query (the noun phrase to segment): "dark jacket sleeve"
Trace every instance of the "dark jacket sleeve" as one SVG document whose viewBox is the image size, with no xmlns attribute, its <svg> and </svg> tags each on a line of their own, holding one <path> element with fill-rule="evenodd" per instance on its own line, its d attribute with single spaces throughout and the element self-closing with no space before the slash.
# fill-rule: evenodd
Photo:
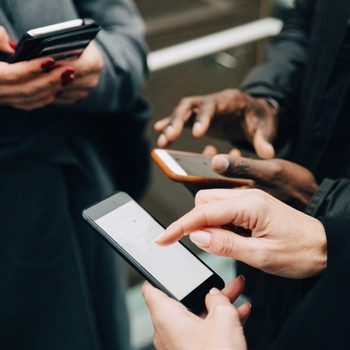
<svg viewBox="0 0 350 350">
<path fill-rule="evenodd" d="M 328 266 L 332 265 L 342 253 L 345 247 L 349 246 L 350 240 L 350 216 L 344 217 L 328 217 L 320 218 L 323 224 L 326 232 L 327 238 L 328 262 Z"/>
<path fill-rule="evenodd" d="M 103 55 L 105 64 L 98 87 L 92 92 L 88 98 L 78 103 L 76 107 L 81 110 L 92 112 L 110 112 L 127 110 L 136 100 L 139 95 L 145 81 L 147 74 L 147 65 L 146 61 L 147 51 L 143 37 L 144 33 L 144 25 L 132 1 L 128 0 L 75 0 L 76 8 L 80 17 L 94 19 L 102 28 L 97 38 L 97 44 Z"/>
<path fill-rule="evenodd" d="M 271 41 L 265 63 L 253 70 L 248 76 L 242 86 L 244 91 L 254 96 L 264 96 L 274 98 L 280 105 L 284 109 L 288 110 L 293 106 L 301 80 L 300 78 L 307 59 L 307 50 L 309 38 L 310 23 L 312 18 L 313 6 L 313 1 L 296 1 L 295 7 L 291 9 L 285 19 L 283 28 L 281 33 Z"/>
<path fill-rule="evenodd" d="M 326 218 L 322 220 L 325 226 L 328 242 L 328 260 L 327 269 L 319 278 L 314 286 L 300 302 L 294 312 L 289 316 L 272 349 L 275 350 L 304 350 L 316 349 L 320 350 L 339 349 L 348 349 L 349 329 L 349 323 L 348 321 L 350 310 L 349 290 L 350 286 L 350 218 L 348 217 Z"/>
<path fill-rule="evenodd" d="M 350 218 L 350 180 L 345 179 L 341 179 L 335 180 L 325 179 L 321 184 L 319 189 L 314 195 L 306 209 L 306 213 L 315 217 L 330 216 L 328 217 L 346 216 Z"/>
</svg>

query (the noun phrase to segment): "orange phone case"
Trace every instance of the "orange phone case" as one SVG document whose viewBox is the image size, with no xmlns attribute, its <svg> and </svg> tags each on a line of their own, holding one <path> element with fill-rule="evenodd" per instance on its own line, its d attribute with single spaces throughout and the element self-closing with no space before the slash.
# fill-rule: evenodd
<svg viewBox="0 0 350 350">
<path fill-rule="evenodd" d="M 205 185 L 208 187 L 214 186 L 223 188 L 244 187 L 242 186 L 250 187 L 254 184 L 254 180 L 245 179 L 224 177 L 214 178 L 201 176 L 189 175 L 179 175 L 173 172 L 161 158 L 157 154 L 154 149 L 151 153 L 151 157 L 153 160 L 168 177 L 176 182 L 198 184 Z M 170 152 L 174 153 L 198 156 L 202 154 L 197 153 L 181 151 L 169 150 Z"/>
</svg>

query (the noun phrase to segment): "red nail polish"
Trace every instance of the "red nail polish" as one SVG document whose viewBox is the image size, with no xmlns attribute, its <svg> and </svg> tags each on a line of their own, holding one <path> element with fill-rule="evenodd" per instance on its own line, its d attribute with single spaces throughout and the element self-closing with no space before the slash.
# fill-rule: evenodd
<svg viewBox="0 0 350 350">
<path fill-rule="evenodd" d="M 10 47 L 15 50 L 16 50 L 17 46 L 16 40 L 15 42 L 13 39 L 10 39 L 9 42 Z"/>
<path fill-rule="evenodd" d="M 62 86 L 65 86 L 73 82 L 75 79 L 74 71 L 71 69 L 67 69 L 61 76 L 61 82 Z"/>
<path fill-rule="evenodd" d="M 48 71 L 55 65 L 55 61 L 54 59 L 50 59 L 48 60 L 41 65 L 43 71 Z"/>
</svg>

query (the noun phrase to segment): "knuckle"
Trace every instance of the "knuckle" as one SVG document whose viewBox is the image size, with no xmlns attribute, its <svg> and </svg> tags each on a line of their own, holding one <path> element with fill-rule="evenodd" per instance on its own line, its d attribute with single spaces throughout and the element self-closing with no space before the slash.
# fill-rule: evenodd
<svg viewBox="0 0 350 350">
<path fill-rule="evenodd" d="M 220 315 L 220 318 L 224 316 L 225 315 L 230 316 L 234 315 L 233 310 L 234 310 L 232 306 L 233 305 L 226 303 L 228 304 L 222 304 L 214 305 L 211 310 L 214 315 Z M 225 318 L 226 320 L 226 317 Z"/>
<path fill-rule="evenodd" d="M 235 250 L 235 246 L 234 241 L 230 235 L 228 234 L 222 234 L 218 240 L 217 239 L 217 245 L 216 249 L 217 253 L 221 256 L 234 256 Z"/>
<path fill-rule="evenodd" d="M 207 191 L 205 190 L 201 190 L 197 192 L 195 196 L 195 204 L 198 205 L 205 202 L 207 197 Z"/>
<path fill-rule="evenodd" d="M 275 180 L 279 178 L 283 175 L 284 171 L 283 165 L 278 161 L 271 161 L 271 169 L 272 179 Z"/>
<path fill-rule="evenodd" d="M 54 88 L 57 84 L 59 80 L 60 79 L 52 77 L 48 80 L 48 84 L 49 88 Z"/>
<path fill-rule="evenodd" d="M 9 84 L 17 82 L 19 78 L 17 74 L 13 71 L 10 71 L 3 74 L 2 79 L 5 83 L 11 83 Z"/>
<path fill-rule="evenodd" d="M 191 103 L 192 101 L 192 97 L 184 97 L 183 99 L 182 97 L 179 103 L 179 105 L 187 105 Z"/>
<path fill-rule="evenodd" d="M 249 190 L 253 201 L 258 207 L 267 205 L 267 196 L 266 192 L 260 189 L 258 189 L 254 188 L 256 189 L 251 189 Z"/>
<path fill-rule="evenodd" d="M 19 91 L 18 89 L 18 94 L 17 94 L 19 98 L 28 98 L 32 96 L 34 92 L 34 89 L 26 87 L 22 87 Z"/>
</svg>

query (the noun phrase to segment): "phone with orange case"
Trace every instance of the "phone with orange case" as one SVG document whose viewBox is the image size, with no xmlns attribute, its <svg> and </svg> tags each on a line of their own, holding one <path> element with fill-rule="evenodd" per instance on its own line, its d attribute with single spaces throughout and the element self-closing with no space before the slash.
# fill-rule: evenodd
<svg viewBox="0 0 350 350">
<path fill-rule="evenodd" d="M 205 188 L 215 187 L 222 188 L 247 187 L 251 187 L 254 183 L 252 180 L 246 179 L 225 177 L 215 172 L 211 166 L 211 161 L 212 157 L 204 155 L 205 154 L 163 149 L 155 149 L 150 153 L 153 160 L 168 177 L 172 180 L 186 184 L 193 184 Z"/>
</svg>

